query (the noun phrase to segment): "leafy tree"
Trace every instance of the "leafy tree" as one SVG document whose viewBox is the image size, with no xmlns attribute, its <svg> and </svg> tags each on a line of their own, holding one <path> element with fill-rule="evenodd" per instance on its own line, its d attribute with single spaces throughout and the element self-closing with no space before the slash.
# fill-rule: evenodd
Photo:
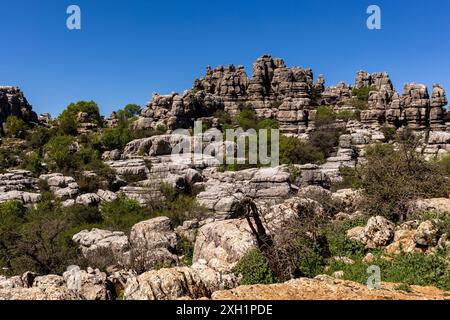
<svg viewBox="0 0 450 320">
<path fill-rule="evenodd" d="M 75 103 L 71 103 L 61 114 L 58 118 L 59 125 L 61 130 L 64 134 L 73 135 L 77 133 L 78 124 L 77 117 L 80 112 L 87 114 L 89 119 L 96 125 L 101 126 L 103 121 L 100 115 L 99 109 L 97 105 L 94 101 L 80 101 Z"/>
<path fill-rule="evenodd" d="M 119 119 L 130 119 L 135 117 L 139 115 L 141 111 L 141 107 L 139 105 L 133 104 L 128 104 L 121 110 L 120 110 L 117 112 Z"/>
<path fill-rule="evenodd" d="M 280 162 L 283 164 L 301 164 L 322 162 L 325 158 L 323 153 L 319 149 L 315 147 L 311 144 L 298 138 L 281 135 L 280 138 L 280 144 L 279 148 L 280 152 Z"/>
<path fill-rule="evenodd" d="M 416 151 L 420 142 L 411 132 L 404 131 L 397 135 L 398 150 L 389 144 L 376 144 L 366 149 L 366 161 L 356 171 L 356 176 L 359 180 L 358 184 L 363 188 L 365 197 L 366 210 L 373 215 L 381 215 L 394 221 L 405 220 L 409 202 L 418 198 L 447 197 L 449 188 L 449 179 L 443 173 L 439 164 L 426 161 L 422 155 Z"/>
<path fill-rule="evenodd" d="M 59 171 L 67 171 L 76 168 L 77 164 L 74 156 L 75 152 L 73 145 L 75 140 L 69 136 L 54 136 L 44 147 L 44 151 L 46 157 L 49 161 L 50 168 Z"/>
<path fill-rule="evenodd" d="M 152 217 L 146 209 L 139 204 L 136 200 L 125 197 L 120 197 L 115 200 L 111 202 L 103 204 L 100 210 L 103 221 L 102 223 L 105 228 L 113 230 L 118 230 L 127 232 L 135 224 L 141 221 L 148 219 Z"/>
<path fill-rule="evenodd" d="M 119 149 L 123 149 L 126 145 L 126 144 L 132 140 L 132 136 L 128 127 L 121 125 L 117 127 L 105 129 L 103 133 L 101 138 L 101 142 L 105 149 L 110 150 Z"/>
<path fill-rule="evenodd" d="M 238 126 L 245 130 L 252 129 L 256 129 L 258 125 L 259 119 L 254 109 L 248 106 L 245 106 L 239 114 L 237 115 L 235 120 Z"/>
<path fill-rule="evenodd" d="M 8 136 L 15 138 L 21 138 L 25 137 L 26 129 L 27 131 L 27 126 L 25 122 L 21 119 L 15 116 L 9 116 L 6 121 L 6 127 Z"/>
</svg>

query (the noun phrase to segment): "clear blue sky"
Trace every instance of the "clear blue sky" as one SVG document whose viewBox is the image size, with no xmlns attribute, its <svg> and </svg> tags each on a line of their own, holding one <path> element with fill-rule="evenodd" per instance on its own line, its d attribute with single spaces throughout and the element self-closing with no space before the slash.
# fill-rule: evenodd
<svg viewBox="0 0 450 320">
<path fill-rule="evenodd" d="M 263 0 L 166 0 L 162 1 L 142 0 L 0 0 L 0 28 L 1 32 L 0 63 L 0 85 L 20 85 L 37 113 L 49 112 L 56 116 L 68 103 L 79 100 L 95 100 L 105 115 L 129 103 L 145 104 L 151 97 L 152 92 L 167 93 L 191 88 L 194 79 L 203 75 L 206 65 L 244 64 L 250 75 L 252 62 L 263 53 L 283 58 L 289 66 L 311 67 L 316 75 L 324 73 L 327 85 L 334 85 L 340 80 L 353 83 L 355 74 L 360 68 L 371 72 L 388 70 L 397 89 L 401 90 L 406 82 L 424 83 L 430 86 L 437 81 L 450 91 L 450 0 L 348 0 L 344 1 L 290 0 L 267 1 Z M 66 8 L 73 3 L 79 5 L 82 11 L 82 31 L 69 31 L 66 27 Z M 366 9 L 371 4 L 378 4 L 382 10 L 382 31 L 371 31 L 366 28 Z"/>
</svg>

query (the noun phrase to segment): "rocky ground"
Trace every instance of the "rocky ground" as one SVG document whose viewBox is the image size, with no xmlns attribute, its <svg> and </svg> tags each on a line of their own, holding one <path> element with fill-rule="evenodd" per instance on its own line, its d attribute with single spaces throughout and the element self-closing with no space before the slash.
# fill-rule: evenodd
<svg viewBox="0 0 450 320">
<path fill-rule="evenodd" d="M 397 284 L 387 283 L 383 283 L 381 287 L 376 290 L 370 289 L 365 285 L 349 281 L 340 280 L 327 276 L 319 276 L 313 279 L 309 279 L 305 278 L 292 280 L 282 284 L 264 285 L 242 286 L 231 290 L 223 291 L 217 291 L 212 295 L 212 299 L 219 300 L 450 300 L 450 293 L 431 287 L 415 286 L 411 286 L 409 292 L 407 292 L 396 289 Z"/>
<path fill-rule="evenodd" d="M 450 123 L 446 123 L 446 97 L 444 88 L 435 84 L 430 95 L 426 86 L 412 83 L 405 85 L 402 96 L 396 92 L 387 73 L 358 72 L 353 86 L 343 83 L 327 88 L 322 74 L 315 81 L 311 69 L 288 68 L 283 60 L 264 55 L 255 62 L 250 79 L 242 66 L 207 68 L 206 75 L 195 81 L 193 88 L 181 94 L 153 95 L 151 102 L 129 121 L 129 130 L 145 136 L 126 140 L 123 146 L 104 143 L 106 132 L 121 129 L 121 115 L 115 112 L 100 124 L 89 112 L 76 112 L 76 134 L 71 133 L 70 155 L 78 155 L 88 144 L 81 139 L 94 140 L 99 137 L 100 167 L 112 170 L 108 180 L 91 166 L 67 170 L 52 158 L 49 143 L 40 147 L 39 170 L 30 169 L 25 160 L 34 150 L 26 147 L 31 138 L 18 131 L 12 136 L 12 123 L 7 120 L 13 116 L 23 121 L 29 130 L 63 130 L 64 117 L 53 120 L 46 114 L 38 117 L 18 88 L 0 87 L 0 146 L 5 152 L 0 174 L 0 204 L 17 202 L 29 209 L 47 201 L 62 208 L 83 207 L 98 210 L 125 197 L 134 200 L 143 208 L 151 208 L 168 196 L 160 186 L 169 186 L 180 194 L 188 194 L 202 209 L 202 215 L 176 222 L 165 216 L 152 217 L 134 224 L 127 230 L 97 227 L 78 230 L 69 236 L 87 267 L 72 266 L 63 273 L 47 275 L 29 271 L 20 275 L 0 276 L 0 299 L 89 299 L 96 300 L 119 299 L 279 299 L 448 299 L 449 292 L 427 286 L 409 286 L 403 291 L 395 288 L 398 284 L 382 283 L 381 289 L 372 290 L 363 284 L 344 280 L 353 274 L 345 266 L 360 264 L 366 268 L 380 259 L 386 261 L 395 260 L 396 255 L 417 253 L 427 257 L 450 247 L 446 226 L 435 224 L 450 213 L 450 198 L 419 197 L 412 199 L 404 209 L 409 219 L 394 222 L 380 215 L 367 215 L 358 205 L 365 200 L 363 191 L 342 186 L 341 168 L 356 168 L 366 162 L 365 149 L 378 142 L 395 144 L 388 136 L 389 132 L 411 129 L 419 141 L 418 154 L 431 161 L 445 157 L 450 150 Z M 172 132 L 178 128 L 192 129 L 195 120 L 202 120 L 211 128 L 221 129 L 224 124 L 217 112 L 223 111 L 232 117 L 239 115 L 244 106 L 250 106 L 259 118 L 275 120 L 283 134 L 307 141 L 324 126 L 317 107 L 325 106 L 333 112 L 333 123 L 326 123 L 340 132 L 332 151 L 320 162 L 283 164 L 270 168 L 258 167 L 232 171 L 219 165 L 216 157 L 223 153 L 228 144 L 205 139 L 204 144 L 215 152 L 195 160 L 188 154 L 183 162 L 174 163 L 169 156 L 184 137 Z M 363 223 L 344 230 L 346 239 L 364 248 L 364 257 L 330 256 L 343 270 L 335 270 L 328 264 L 323 270 L 328 276 L 295 279 L 281 284 L 240 286 L 243 277 L 233 270 L 249 251 L 258 247 L 258 239 L 242 202 L 249 198 L 258 208 L 267 235 L 275 238 L 284 223 L 305 221 L 307 215 L 324 215 L 331 222 L 351 222 L 367 216 Z M 0 260 L 5 271 L 12 266 L 6 253 Z M 85 181 L 102 180 L 96 187 L 86 187 Z M 192 249 L 190 261 L 186 261 L 186 242 Z M 10 159 L 12 149 L 22 150 Z M 420 215 L 425 212 L 436 214 L 429 218 Z M 334 211 L 329 215 L 331 201 Z"/>
</svg>

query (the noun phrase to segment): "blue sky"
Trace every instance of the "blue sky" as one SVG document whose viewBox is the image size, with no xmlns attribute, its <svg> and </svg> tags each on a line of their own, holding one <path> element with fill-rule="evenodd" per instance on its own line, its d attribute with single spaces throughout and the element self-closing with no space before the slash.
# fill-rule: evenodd
<svg viewBox="0 0 450 320">
<path fill-rule="evenodd" d="M 311 67 L 316 75 L 324 73 L 327 85 L 334 85 L 340 80 L 353 83 L 356 72 L 361 69 L 369 71 L 388 71 L 397 89 L 401 90 L 406 82 L 424 83 L 430 86 L 437 81 L 450 91 L 450 2 L 446 0 L 348 0 L 344 1 L 290 0 L 265 1 L 247 0 L 167 0 L 163 1 L 119 0 L 0 0 L 1 16 L 0 85 L 16 85 L 21 87 L 30 102 L 38 113 L 47 112 L 57 115 L 72 101 L 95 99 L 104 115 L 129 103 L 145 104 L 151 98 L 152 92 L 167 93 L 191 88 L 194 79 L 203 75 L 207 65 L 244 64 L 249 75 L 253 61 L 264 53 L 283 58 L 289 66 Z M 366 8 L 372 4 L 380 5 L 382 12 L 382 29 L 377 32 L 366 29 Z M 71 31 L 66 28 L 66 8 L 72 4 L 79 5 L 82 12 L 82 31 Z"/>
</svg>

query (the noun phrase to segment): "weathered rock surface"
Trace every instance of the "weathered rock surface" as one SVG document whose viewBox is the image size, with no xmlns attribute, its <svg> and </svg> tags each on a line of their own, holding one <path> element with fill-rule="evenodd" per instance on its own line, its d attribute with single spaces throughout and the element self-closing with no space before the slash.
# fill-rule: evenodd
<svg viewBox="0 0 450 320">
<path fill-rule="evenodd" d="M 85 271 L 76 266 L 71 266 L 63 275 L 64 280 L 66 283 L 67 287 L 80 295 L 87 300 L 109 300 L 112 298 L 112 294 L 109 290 L 109 285 L 106 274 L 96 269 L 89 268 Z"/>
<path fill-rule="evenodd" d="M 150 220 L 141 222 L 133 226 L 130 234 L 131 256 L 131 262 L 137 269 L 144 270 L 149 270 L 156 266 L 175 266 L 178 262 L 178 258 L 176 254 L 177 250 L 177 236 L 172 226 L 169 218 L 165 217 L 159 217 Z"/>
<path fill-rule="evenodd" d="M 395 228 L 394 224 L 385 218 L 380 216 L 376 216 L 369 219 L 368 224 L 364 227 L 357 227 L 352 229 L 347 232 L 347 237 L 353 240 L 359 241 L 364 244 L 367 248 L 372 249 L 385 247 L 393 240 Z"/>
<path fill-rule="evenodd" d="M 6 87 L 0 86 L 0 134 L 4 134 L 5 130 L 4 124 L 9 116 L 15 116 L 21 119 L 30 124 L 37 123 L 38 119 L 36 114 L 32 110 L 32 106 L 28 102 L 24 95 L 18 87 Z"/>
<path fill-rule="evenodd" d="M 85 230 L 78 233 L 73 236 L 73 241 L 79 245 L 82 254 L 88 261 L 109 263 L 122 265 L 126 266 L 129 262 L 129 244 L 128 237 L 122 232 L 114 232 L 106 230 L 92 229 L 91 231 Z"/>
<path fill-rule="evenodd" d="M 186 267 L 177 267 L 177 268 L 154 270 L 144 273 L 136 277 L 128 279 L 124 293 L 124 299 L 129 300 L 172 300 L 185 297 L 196 299 L 210 296 L 211 292 L 207 288 L 197 273 Z"/>
<path fill-rule="evenodd" d="M 233 220 L 228 220 L 213 222 L 206 225 L 199 229 L 195 245 L 193 259 L 194 263 L 203 260 L 207 266 L 224 274 L 230 273 L 235 264 L 252 248 L 256 246 L 256 241 L 246 220 L 242 219 L 237 219 Z"/>
<path fill-rule="evenodd" d="M 381 288 L 376 290 L 368 288 L 368 286 L 359 283 L 337 279 L 327 276 L 318 276 L 313 279 L 308 279 L 304 278 L 292 280 L 282 284 L 264 285 L 242 286 L 231 290 L 214 292 L 211 299 L 218 300 L 449 300 L 449 293 L 433 287 L 429 287 L 411 286 L 411 292 L 407 292 L 395 290 L 396 284 L 382 282 Z"/>
</svg>

